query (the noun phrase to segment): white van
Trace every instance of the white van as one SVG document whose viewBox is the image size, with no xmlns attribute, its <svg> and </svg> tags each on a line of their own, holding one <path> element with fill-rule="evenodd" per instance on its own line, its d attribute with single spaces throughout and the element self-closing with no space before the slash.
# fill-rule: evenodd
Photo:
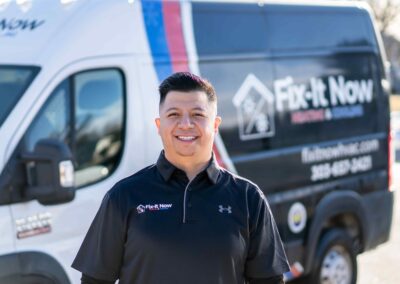
<svg viewBox="0 0 400 284">
<path fill-rule="evenodd" d="M 172 72 L 187 70 L 207 77 L 216 87 L 219 98 L 219 111 L 224 120 L 214 150 L 221 165 L 257 182 L 270 201 L 292 268 L 286 279 L 310 275 L 309 283 L 319 283 L 323 275 L 340 275 L 350 283 L 356 283 L 356 255 L 386 241 L 389 237 L 393 197 L 390 187 L 391 172 L 388 97 L 384 64 L 385 58 L 380 37 L 376 32 L 368 7 L 359 2 L 280 3 L 211 1 L 109 0 L 7 0 L 0 3 L 0 283 L 79 283 L 80 274 L 70 266 L 105 193 L 119 180 L 156 161 L 162 146 L 154 124 L 158 109 L 158 84 Z"/>
</svg>

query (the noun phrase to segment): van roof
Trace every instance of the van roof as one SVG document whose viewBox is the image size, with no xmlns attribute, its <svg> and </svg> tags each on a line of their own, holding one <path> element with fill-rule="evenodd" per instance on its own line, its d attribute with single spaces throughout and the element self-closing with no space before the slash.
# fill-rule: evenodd
<svg viewBox="0 0 400 284">
<path fill-rule="evenodd" d="M 135 24 L 138 20 L 131 5 L 127 0 L 79 0 L 67 5 L 55 0 L 33 0 L 30 8 L 17 5 L 14 1 L 0 11 L 0 45 L 2 49 L 0 56 L 0 64 L 19 64 L 40 65 L 51 60 L 70 62 L 85 58 L 105 55 L 130 53 L 138 51 L 138 47 L 135 43 L 142 37 L 135 35 Z"/>
<path fill-rule="evenodd" d="M 7 5 L 0 5 L 0 45 L 2 49 L 0 56 L 0 64 L 44 65 L 50 61 L 65 62 L 73 62 L 83 58 L 120 54 L 143 53 L 148 50 L 140 13 L 140 9 L 133 8 L 140 1 L 122 0 L 32 0 L 30 5 L 20 6 L 13 0 Z M 363 9 L 368 7 L 358 1 L 268 1 L 242 0 L 244 1 L 224 0 L 217 1 L 205 0 L 200 1 L 196 0 L 192 2 L 209 2 L 256 3 L 260 5 L 271 5 L 277 8 L 281 5 L 290 5 L 297 8 L 301 6 L 317 6 L 323 9 L 324 6 L 337 7 L 354 7 Z"/>
</svg>

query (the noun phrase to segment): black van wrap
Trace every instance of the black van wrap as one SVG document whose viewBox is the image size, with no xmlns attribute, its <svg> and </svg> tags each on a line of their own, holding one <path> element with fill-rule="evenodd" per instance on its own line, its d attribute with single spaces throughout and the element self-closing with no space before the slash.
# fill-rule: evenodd
<svg viewBox="0 0 400 284">
<path fill-rule="evenodd" d="M 269 200 L 291 263 L 298 261 L 304 264 L 305 272 L 311 272 L 313 258 L 319 242 L 325 231 L 331 227 L 345 227 L 353 239 L 357 251 L 361 252 L 387 240 L 390 230 L 393 194 L 388 191 L 389 125 L 388 95 L 383 88 L 381 82 L 384 77 L 382 59 L 368 11 L 358 7 L 320 6 L 305 5 L 208 3 L 192 2 L 194 36 L 198 53 L 200 74 L 212 82 L 218 94 L 219 106 L 218 113 L 224 119 L 219 131 L 228 154 L 237 172 L 258 184 Z M 290 226 L 290 210 L 297 203 L 304 207 L 304 224 L 298 232 Z"/>
</svg>

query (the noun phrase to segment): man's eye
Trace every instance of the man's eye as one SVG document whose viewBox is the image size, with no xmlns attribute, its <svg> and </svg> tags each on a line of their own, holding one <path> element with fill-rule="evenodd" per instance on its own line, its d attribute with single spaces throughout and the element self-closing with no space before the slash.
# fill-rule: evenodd
<svg viewBox="0 0 400 284">
<path fill-rule="evenodd" d="M 199 117 L 204 117 L 206 116 L 202 113 L 195 113 L 194 116 Z"/>
<path fill-rule="evenodd" d="M 174 117 L 178 116 L 178 113 L 170 113 L 166 116 L 170 117 Z"/>
</svg>

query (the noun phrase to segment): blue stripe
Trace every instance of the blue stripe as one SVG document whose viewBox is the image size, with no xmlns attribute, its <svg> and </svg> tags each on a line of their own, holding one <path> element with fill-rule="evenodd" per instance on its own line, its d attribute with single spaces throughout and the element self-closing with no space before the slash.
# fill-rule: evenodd
<svg viewBox="0 0 400 284">
<path fill-rule="evenodd" d="M 162 5 L 161 0 L 143 0 L 141 3 L 147 36 L 150 46 L 152 55 L 154 62 L 154 66 L 156 70 L 157 75 L 160 82 L 173 73 L 169 49 L 168 48 L 166 35 L 164 27 L 164 22 L 162 10 Z"/>
</svg>

